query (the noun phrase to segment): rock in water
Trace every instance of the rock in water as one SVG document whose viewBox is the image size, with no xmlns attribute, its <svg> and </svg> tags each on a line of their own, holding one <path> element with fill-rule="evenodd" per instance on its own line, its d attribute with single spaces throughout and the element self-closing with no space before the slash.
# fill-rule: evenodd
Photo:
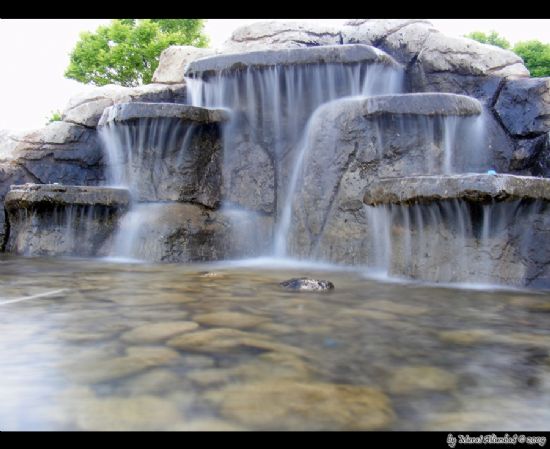
<svg viewBox="0 0 550 449">
<path fill-rule="evenodd" d="M 280 283 L 281 286 L 286 289 L 296 291 L 326 291 L 334 289 L 334 285 L 332 282 L 325 280 L 319 280 L 311 279 L 303 277 L 304 278 L 294 278 Z"/>
</svg>

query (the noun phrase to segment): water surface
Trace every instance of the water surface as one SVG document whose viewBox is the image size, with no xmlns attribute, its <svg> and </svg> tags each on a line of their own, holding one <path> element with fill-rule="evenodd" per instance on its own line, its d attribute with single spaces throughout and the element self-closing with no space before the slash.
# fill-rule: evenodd
<svg viewBox="0 0 550 449">
<path fill-rule="evenodd" d="M 78 259 L 23 258 L 4 255 L 0 257 L 0 430 L 316 430 L 550 430 L 550 294 L 518 290 L 472 289 L 383 281 L 368 277 L 364 270 L 322 266 L 241 263 L 152 265 Z M 282 290 L 277 283 L 299 275 L 331 280 L 337 288 L 329 293 L 295 293 Z"/>
</svg>

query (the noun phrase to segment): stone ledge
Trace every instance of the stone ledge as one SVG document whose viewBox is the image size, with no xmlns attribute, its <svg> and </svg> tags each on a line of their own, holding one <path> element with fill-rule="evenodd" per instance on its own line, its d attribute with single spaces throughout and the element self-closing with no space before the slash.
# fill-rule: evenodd
<svg viewBox="0 0 550 449">
<path fill-rule="evenodd" d="M 428 115 L 432 116 L 439 115 L 452 116 L 479 115 L 482 111 L 481 103 L 477 99 L 466 96 L 448 93 L 411 93 L 409 94 L 383 95 L 365 98 L 362 102 L 364 115 L 394 114 L 403 115 L 407 114 L 418 115 Z"/>
<path fill-rule="evenodd" d="M 5 207 L 8 209 L 28 209 L 38 205 L 50 204 L 54 207 L 71 205 L 80 206 L 99 206 L 112 207 L 122 209 L 126 209 L 130 202 L 130 194 L 128 190 L 119 188 L 88 186 L 77 186 L 54 184 L 34 184 L 28 183 L 21 185 L 12 185 L 10 191 L 6 194 L 5 201 Z"/>
<path fill-rule="evenodd" d="M 205 124 L 222 122 L 228 120 L 228 113 L 224 110 L 199 107 L 181 104 L 163 103 L 150 103 L 134 102 L 119 104 L 106 108 L 99 122 L 99 127 L 115 122 L 122 123 L 143 118 L 175 118 Z"/>
<path fill-rule="evenodd" d="M 522 199 L 550 201 L 550 179 L 525 176 L 505 175 L 470 174 L 462 175 L 436 176 L 424 176 L 380 179 L 369 186 L 364 194 L 364 203 L 371 206 L 383 204 L 406 204 L 425 203 L 444 200 L 461 199 L 471 202 L 508 201 Z"/>
<path fill-rule="evenodd" d="M 378 63 L 398 67 L 399 65 L 393 58 L 384 52 L 371 46 L 359 44 L 355 45 L 333 45 L 277 50 L 267 50 L 223 55 L 203 58 L 195 60 L 188 65 L 185 75 L 191 77 L 207 77 L 222 71 L 229 72 L 252 68 L 295 65 L 340 63 L 345 64 L 364 62 Z"/>
</svg>

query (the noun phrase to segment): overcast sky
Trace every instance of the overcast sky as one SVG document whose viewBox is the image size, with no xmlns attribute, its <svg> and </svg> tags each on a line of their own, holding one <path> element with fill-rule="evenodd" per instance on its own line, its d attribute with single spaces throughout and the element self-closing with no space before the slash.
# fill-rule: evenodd
<svg viewBox="0 0 550 449">
<path fill-rule="evenodd" d="M 81 31 L 94 31 L 99 25 L 109 23 L 108 19 L 42 19 L 28 20 L 0 19 L 0 59 L 3 63 L 0 72 L 0 129 L 20 130 L 42 127 L 53 110 L 63 110 L 70 97 L 91 87 L 64 78 L 63 74 L 69 62 L 69 54 L 77 41 Z M 536 39 L 550 43 L 550 19 L 430 19 L 436 28 L 445 34 L 452 36 L 461 36 L 472 31 L 486 31 L 495 30 L 509 40 L 512 44 L 520 40 Z M 205 31 L 210 37 L 212 46 L 218 46 L 229 37 L 234 29 L 242 25 L 266 19 L 211 19 L 206 22 Z M 339 27 L 346 19 L 304 19 Z"/>
</svg>

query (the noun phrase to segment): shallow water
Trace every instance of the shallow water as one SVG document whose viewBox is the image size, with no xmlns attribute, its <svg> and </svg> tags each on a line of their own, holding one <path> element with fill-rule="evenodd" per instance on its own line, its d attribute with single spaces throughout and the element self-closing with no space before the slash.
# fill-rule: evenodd
<svg viewBox="0 0 550 449">
<path fill-rule="evenodd" d="M 463 289 L 398 282 L 383 282 L 369 277 L 362 271 L 320 266 L 274 264 L 267 259 L 260 267 L 249 261 L 240 264 L 168 265 L 133 264 L 94 260 L 0 257 L 0 430 L 229 430 L 234 429 L 325 430 L 550 430 L 550 294 L 517 290 Z M 282 290 L 277 283 L 299 275 L 331 280 L 336 289 L 328 293 L 295 293 Z"/>
</svg>

